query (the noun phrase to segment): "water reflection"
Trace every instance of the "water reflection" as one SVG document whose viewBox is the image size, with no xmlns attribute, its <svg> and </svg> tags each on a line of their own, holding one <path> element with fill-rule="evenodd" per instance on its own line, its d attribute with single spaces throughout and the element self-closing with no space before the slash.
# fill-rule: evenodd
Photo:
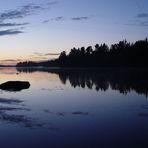
<svg viewBox="0 0 148 148">
<path fill-rule="evenodd" d="M 119 148 L 132 147 L 137 148 L 142 147 L 148 147 L 147 137 L 148 135 L 148 103 L 146 98 L 148 89 L 148 85 L 147 70 L 127 69 L 105 69 L 91 70 L 87 69 L 83 70 L 77 69 L 43 69 L 42 68 L 36 69 L 29 69 L 10 69 L 0 70 L 0 82 L 1 84 L 7 81 L 17 80 L 30 82 L 31 87 L 22 91 L 14 92 L 9 92 L 0 90 L 0 122 L 1 138 L 0 142 L 2 146 L 7 148 L 14 147 L 23 147 L 50 148 L 48 147 L 57 148 L 65 147 L 76 148 L 99 148 L 97 147 L 106 148 Z M 144 94 L 139 96 L 138 94 Z"/>
<path fill-rule="evenodd" d="M 55 130 L 53 129 L 57 130 L 57 128 L 56 128 L 50 123 L 41 121 L 40 119 L 36 119 L 32 117 L 30 117 L 26 115 L 25 116 L 25 111 L 31 111 L 31 109 L 25 108 L 23 103 L 24 101 L 18 99 L 14 99 L 0 98 L 0 122 L 5 122 L 11 124 L 17 124 L 27 128 L 35 129 L 36 128 L 45 128 L 51 130 Z M 19 110 L 19 114 L 17 113 Z M 21 112 L 22 111 L 24 112 Z"/>
<path fill-rule="evenodd" d="M 91 89 L 95 88 L 96 91 L 105 91 L 109 89 L 110 88 L 113 90 L 117 90 L 121 93 L 123 94 L 127 94 L 129 92 L 134 91 L 139 94 L 144 94 L 147 98 L 148 92 L 148 70 L 146 69 L 113 69 L 109 68 L 99 69 L 82 69 L 84 70 L 78 69 L 52 69 L 32 68 L 17 68 L 18 71 L 21 72 L 31 73 L 37 71 L 47 72 L 50 73 L 54 73 L 58 75 L 62 83 L 65 84 L 68 82 L 70 82 L 71 86 L 75 88 L 78 87 Z"/>
<path fill-rule="evenodd" d="M 0 104 L 18 104 L 24 102 L 22 100 L 14 99 L 0 98 Z"/>
<path fill-rule="evenodd" d="M 49 114 L 61 117 L 63 117 L 67 115 L 73 115 L 86 116 L 90 115 L 90 113 L 89 112 L 75 111 L 70 113 L 60 112 L 53 112 L 47 109 L 45 109 L 44 112 Z"/>
</svg>

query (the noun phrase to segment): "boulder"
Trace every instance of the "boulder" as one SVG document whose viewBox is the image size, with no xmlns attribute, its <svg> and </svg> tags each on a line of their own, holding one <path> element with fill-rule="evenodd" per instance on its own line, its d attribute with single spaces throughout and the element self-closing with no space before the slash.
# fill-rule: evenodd
<svg viewBox="0 0 148 148">
<path fill-rule="evenodd" d="M 0 89 L 10 91 L 20 91 L 24 89 L 28 89 L 30 87 L 30 83 L 27 81 L 10 81 L 0 84 Z"/>
</svg>

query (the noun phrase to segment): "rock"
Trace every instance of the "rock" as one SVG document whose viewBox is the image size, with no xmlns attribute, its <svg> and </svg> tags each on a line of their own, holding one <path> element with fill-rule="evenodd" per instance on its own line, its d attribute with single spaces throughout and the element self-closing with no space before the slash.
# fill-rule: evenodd
<svg viewBox="0 0 148 148">
<path fill-rule="evenodd" d="M 28 89 L 30 87 L 30 83 L 27 81 L 10 81 L 0 84 L 0 89 L 10 91 L 20 91 L 24 89 Z"/>
</svg>

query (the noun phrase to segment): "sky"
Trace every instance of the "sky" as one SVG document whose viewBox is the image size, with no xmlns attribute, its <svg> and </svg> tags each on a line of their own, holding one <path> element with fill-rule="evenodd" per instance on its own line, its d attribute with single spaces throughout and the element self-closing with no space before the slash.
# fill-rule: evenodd
<svg viewBox="0 0 148 148">
<path fill-rule="evenodd" d="M 65 51 L 69 52 L 71 48 L 75 47 L 77 48 L 82 46 L 86 47 L 90 45 L 93 46 L 97 43 L 101 44 L 105 42 L 109 45 L 113 43 L 116 43 L 121 40 L 126 39 L 129 41 L 134 42 L 137 40 L 144 39 L 148 36 L 148 0 L 1 0 L 0 3 L 0 64 L 14 64 L 18 62 L 28 60 L 35 61 L 39 61 L 51 59 L 58 57 L 60 52 Z"/>
</svg>

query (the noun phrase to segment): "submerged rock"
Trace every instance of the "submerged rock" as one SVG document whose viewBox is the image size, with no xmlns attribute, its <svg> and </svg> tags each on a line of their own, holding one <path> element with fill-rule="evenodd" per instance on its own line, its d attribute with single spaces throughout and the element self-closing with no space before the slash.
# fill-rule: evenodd
<svg viewBox="0 0 148 148">
<path fill-rule="evenodd" d="M 30 83 L 27 81 L 10 81 L 0 84 L 0 89 L 10 91 L 20 91 L 24 89 L 28 89 L 30 87 Z"/>
</svg>

